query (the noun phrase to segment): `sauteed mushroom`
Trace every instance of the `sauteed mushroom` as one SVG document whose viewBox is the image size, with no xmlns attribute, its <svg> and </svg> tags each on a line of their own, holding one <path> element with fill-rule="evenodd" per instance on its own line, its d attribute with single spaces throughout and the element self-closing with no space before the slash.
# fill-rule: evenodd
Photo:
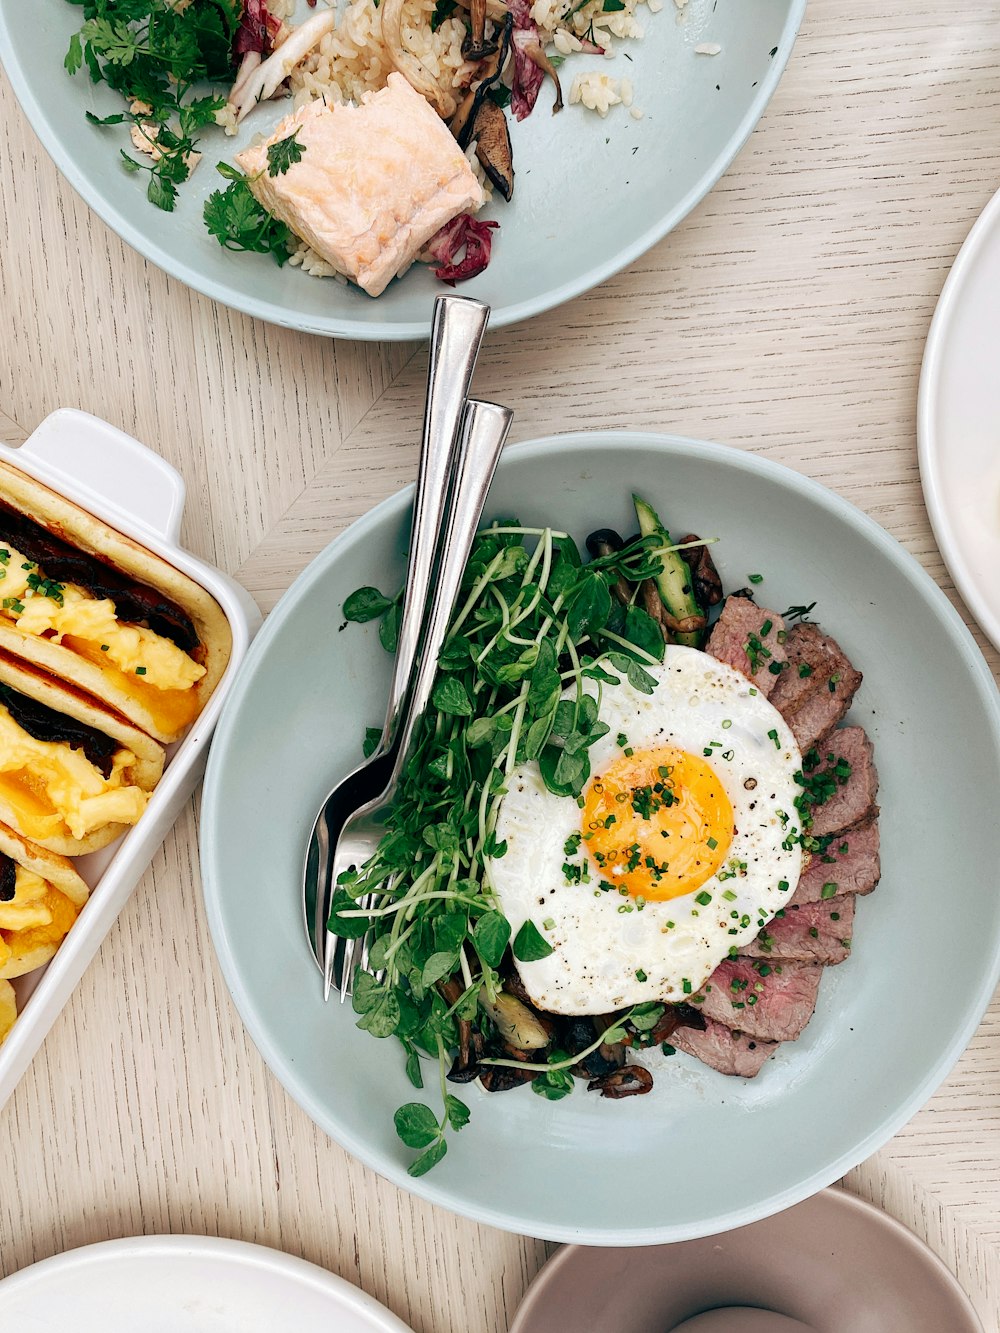
<svg viewBox="0 0 1000 1333">
<path fill-rule="evenodd" d="M 722 600 L 723 593 L 722 582 L 713 560 L 709 546 L 692 546 L 682 553 L 692 576 L 692 588 L 699 606 L 703 608 L 716 605 Z M 681 546 L 701 540 L 694 534 L 688 534 L 680 539 Z"/>
<path fill-rule="evenodd" d="M 479 81 L 475 89 L 467 92 L 450 122 L 450 128 L 463 151 L 472 140 L 476 115 L 480 107 L 486 99 L 490 89 L 496 84 L 509 55 L 513 20 L 511 14 L 506 14 L 499 44 L 492 54 L 483 61 Z"/>
<path fill-rule="evenodd" d="M 649 1092 L 653 1085 L 652 1075 L 643 1067 L 635 1064 L 630 1064 L 597 1078 L 592 1079 L 588 1084 L 588 1091 L 598 1090 L 603 1097 L 617 1099 Z"/>
<path fill-rule="evenodd" d="M 467 61 L 480 61 L 497 50 L 497 42 L 493 39 L 487 39 L 485 35 L 485 26 L 487 15 L 486 0 L 469 0 L 470 27 L 462 45 L 462 53 Z"/>
<path fill-rule="evenodd" d="M 483 1037 L 470 1020 L 456 1017 L 456 1024 L 459 1036 L 459 1051 L 447 1076 L 450 1081 L 460 1083 L 470 1082 L 480 1076 L 479 1058 L 483 1050 Z M 439 984 L 439 992 L 449 1006 L 454 1005 L 461 996 L 463 988 L 456 979 L 451 978 Z"/>
<path fill-rule="evenodd" d="M 473 120 L 472 135 L 476 141 L 476 154 L 489 179 L 507 201 L 511 199 L 514 182 L 514 174 L 512 162 L 512 150 L 507 120 L 503 110 L 488 96 L 480 103 Z"/>
</svg>

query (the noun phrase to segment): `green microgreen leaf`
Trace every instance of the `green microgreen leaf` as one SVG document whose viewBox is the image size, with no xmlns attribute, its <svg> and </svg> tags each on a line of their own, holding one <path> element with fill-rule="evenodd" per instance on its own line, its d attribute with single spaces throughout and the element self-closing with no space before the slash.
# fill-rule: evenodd
<svg viewBox="0 0 1000 1333">
<path fill-rule="evenodd" d="M 472 715 L 473 709 L 467 690 L 461 682 L 451 675 L 438 678 L 432 693 L 432 704 L 441 712 L 452 716 L 467 717 Z"/>
<path fill-rule="evenodd" d="M 350 594 L 343 603 L 343 615 L 348 622 L 365 622 L 382 616 L 392 605 L 392 600 L 384 596 L 377 588 L 365 586 Z"/>
<path fill-rule="evenodd" d="M 439 1134 L 439 1123 L 431 1108 L 421 1103 L 412 1102 L 404 1105 L 395 1112 L 394 1119 L 396 1133 L 406 1146 L 415 1149 L 422 1149 L 435 1141 Z"/>
<path fill-rule="evenodd" d="M 472 932 L 472 942 L 482 961 L 494 968 L 499 967 L 511 936 L 511 927 L 505 916 L 499 912 L 489 911 L 479 918 Z"/>
<path fill-rule="evenodd" d="M 546 957 L 553 953 L 553 949 L 542 936 L 531 920 L 526 920 L 516 935 L 512 948 L 514 956 L 518 961 L 527 962 L 536 961 Z"/>
</svg>

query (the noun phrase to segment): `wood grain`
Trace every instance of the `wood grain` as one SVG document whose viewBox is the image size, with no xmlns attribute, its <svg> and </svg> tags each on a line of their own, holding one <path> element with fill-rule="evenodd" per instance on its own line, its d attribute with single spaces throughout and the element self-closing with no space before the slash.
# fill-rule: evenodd
<svg viewBox="0 0 1000 1333">
<path fill-rule="evenodd" d="M 765 454 L 829 484 L 873 515 L 917 557 L 955 600 L 922 508 L 915 450 L 915 398 L 923 342 L 946 273 L 971 224 L 1000 182 L 1000 10 L 971 0 L 812 0 L 794 56 L 771 106 L 730 172 L 680 228 L 626 272 L 560 310 L 488 338 L 476 390 L 516 408 L 516 439 L 569 429 L 627 426 L 715 439 Z M 75 1244 L 142 1231 L 208 1232 L 262 1241 L 317 1261 L 363 1286 L 423 1333 L 503 1333 L 546 1247 L 461 1221 L 397 1191 L 323 1138 L 268 1073 L 245 1034 L 214 961 L 200 899 L 194 807 L 179 821 L 0 1120 L 7 1166 L 0 1190 L 0 1275 Z M 423 348 L 326 342 L 262 325 L 192 294 L 131 253 L 60 181 L 0 80 L 5 170 L 0 173 L 0 223 L 7 241 L 0 277 L 0 439 L 17 442 L 57 405 L 83 406 L 152 444 L 184 473 L 190 490 L 185 538 L 193 550 L 238 574 L 266 608 L 337 531 L 413 476 L 425 361 Z M 929 1240 L 970 1292 L 988 1330 L 1000 1330 L 1000 1005 L 996 1004 L 940 1092 L 891 1143 L 846 1180 Z M 976 634 L 995 673 L 1000 659 Z"/>
</svg>

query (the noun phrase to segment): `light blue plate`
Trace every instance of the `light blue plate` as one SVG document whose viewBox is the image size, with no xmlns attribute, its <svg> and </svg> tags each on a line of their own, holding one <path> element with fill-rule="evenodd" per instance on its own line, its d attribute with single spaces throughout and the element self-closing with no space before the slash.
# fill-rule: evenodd
<svg viewBox="0 0 1000 1333">
<path fill-rule="evenodd" d="M 634 121 L 622 105 L 602 119 L 577 104 L 552 117 L 550 86 L 544 87 L 535 113 L 511 130 L 517 179 L 512 205 L 499 200 L 488 215 L 502 222 L 490 268 L 459 289 L 492 305 L 494 328 L 522 320 L 570 299 L 625 267 L 670 231 L 712 188 L 757 123 L 781 75 L 805 9 L 806 0 L 689 0 L 685 25 L 677 26 L 673 0 L 665 0 L 662 13 L 642 13 L 646 39 L 619 45 L 615 60 L 581 56 L 563 65 L 567 97 L 574 73 L 597 67 L 632 80 L 645 119 Z M 118 162 L 118 148 L 129 144 L 126 128 L 98 128 L 85 121 L 85 109 L 102 116 L 121 110 L 121 99 L 80 72 L 71 80 L 61 67 L 71 33 L 81 26 L 81 9 L 65 0 L 0 0 L 0 56 L 28 118 L 61 172 L 92 208 L 126 241 L 165 271 L 202 293 L 248 314 L 305 331 L 361 339 L 412 339 L 428 335 L 433 297 L 444 290 L 425 267 L 411 272 L 375 301 L 359 290 L 276 267 L 269 257 L 229 253 L 206 232 L 201 217 L 204 200 L 223 183 L 213 168 L 286 113 L 289 103 L 275 103 L 250 115 L 235 140 L 213 130 L 200 144 L 205 154 L 173 214 L 164 214 L 145 201 L 145 177 L 129 176 Z M 694 46 L 704 40 L 719 43 L 723 50 L 715 57 L 694 54 Z"/>
<path fill-rule="evenodd" d="M 342 599 L 359 584 L 394 589 L 401 582 L 410 493 L 385 501 L 335 541 L 299 578 L 264 625 L 227 703 L 210 756 L 202 816 L 205 893 L 215 944 L 233 997 L 260 1052 L 292 1096 L 323 1129 L 386 1177 L 447 1208 L 489 1224 L 555 1240 L 622 1245 L 688 1239 L 745 1224 L 782 1209 L 832 1182 L 883 1144 L 931 1094 L 969 1041 L 1000 976 L 1000 697 L 985 663 L 952 606 L 918 564 L 873 521 L 813 481 L 748 453 L 681 439 L 618 432 L 557 437 L 508 449 L 490 495 L 486 513 L 564 527 L 579 539 L 598 526 L 631 530 L 629 494 L 634 489 L 651 498 L 672 529 L 722 537 L 714 551 L 728 589 L 760 571 L 759 599 L 776 608 L 816 601 L 816 614 L 866 676 L 850 716 L 872 735 L 881 781 L 883 881 L 859 906 L 853 957 L 825 976 L 815 1017 L 798 1042 L 784 1046 L 753 1082 L 727 1079 L 680 1055 L 664 1062 L 652 1094 L 615 1103 L 581 1092 L 552 1104 L 524 1089 L 492 1095 L 465 1088 L 473 1116 L 438 1167 L 416 1182 L 405 1175 L 410 1153 L 395 1139 L 392 1111 L 413 1097 L 397 1046 L 357 1031 L 350 1009 L 327 1004 L 301 927 L 300 869 L 312 817 L 332 783 L 357 761 L 364 726 L 381 718 L 390 664 L 372 626 L 340 628 Z"/>
</svg>

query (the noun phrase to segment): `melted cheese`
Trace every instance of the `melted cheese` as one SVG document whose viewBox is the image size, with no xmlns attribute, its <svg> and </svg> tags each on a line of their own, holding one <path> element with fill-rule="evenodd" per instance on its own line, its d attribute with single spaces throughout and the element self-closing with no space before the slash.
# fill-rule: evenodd
<svg viewBox="0 0 1000 1333">
<path fill-rule="evenodd" d="M 149 800 L 149 793 L 127 782 L 126 771 L 135 761 L 135 756 L 123 747 L 113 757 L 112 771 L 108 778 L 80 751 L 65 743 L 37 740 L 21 728 L 5 707 L 0 706 L 0 797 L 12 807 L 19 827 L 27 837 L 39 840 L 68 835 L 80 839 L 93 830 L 110 823 L 132 825 L 137 821 Z"/>
<path fill-rule="evenodd" d="M 10 902 L 0 902 L 0 930 L 17 931 L 50 924 L 52 920 L 52 912 L 45 900 L 51 886 L 39 875 L 21 866 L 16 866 L 15 895 Z"/>
<path fill-rule="evenodd" d="M 98 657 L 93 660 L 106 659 L 129 677 L 141 671 L 140 679 L 146 687 L 156 690 L 189 691 L 205 673 L 206 669 L 170 640 L 144 627 L 118 623 L 113 600 L 96 598 L 75 584 L 59 585 L 62 603 L 44 593 L 45 572 L 8 545 L 9 556 L 0 581 L 0 612 L 12 619 L 21 632 L 35 636 L 48 635 L 55 642 L 62 642 L 64 636 L 72 636 L 95 646 Z M 28 583 L 33 575 L 42 580 L 42 586 L 34 590 Z"/>
<path fill-rule="evenodd" d="M 78 916 L 78 909 L 60 890 L 30 870 L 17 866 L 16 871 L 15 896 L 11 902 L 0 904 L 0 971 L 16 976 L 49 959 L 53 945 L 60 943 Z M 13 959 L 14 967 L 8 967 Z"/>
<path fill-rule="evenodd" d="M 168 734 L 180 733 L 197 715 L 200 707 L 198 692 L 192 689 L 161 689 L 145 683 L 148 678 L 126 673 L 107 660 L 109 654 L 101 652 L 100 646 L 90 641 L 66 635 L 62 643 L 81 657 L 102 667 L 105 679 L 128 697 L 137 700 L 148 710 L 153 725 Z"/>
</svg>

